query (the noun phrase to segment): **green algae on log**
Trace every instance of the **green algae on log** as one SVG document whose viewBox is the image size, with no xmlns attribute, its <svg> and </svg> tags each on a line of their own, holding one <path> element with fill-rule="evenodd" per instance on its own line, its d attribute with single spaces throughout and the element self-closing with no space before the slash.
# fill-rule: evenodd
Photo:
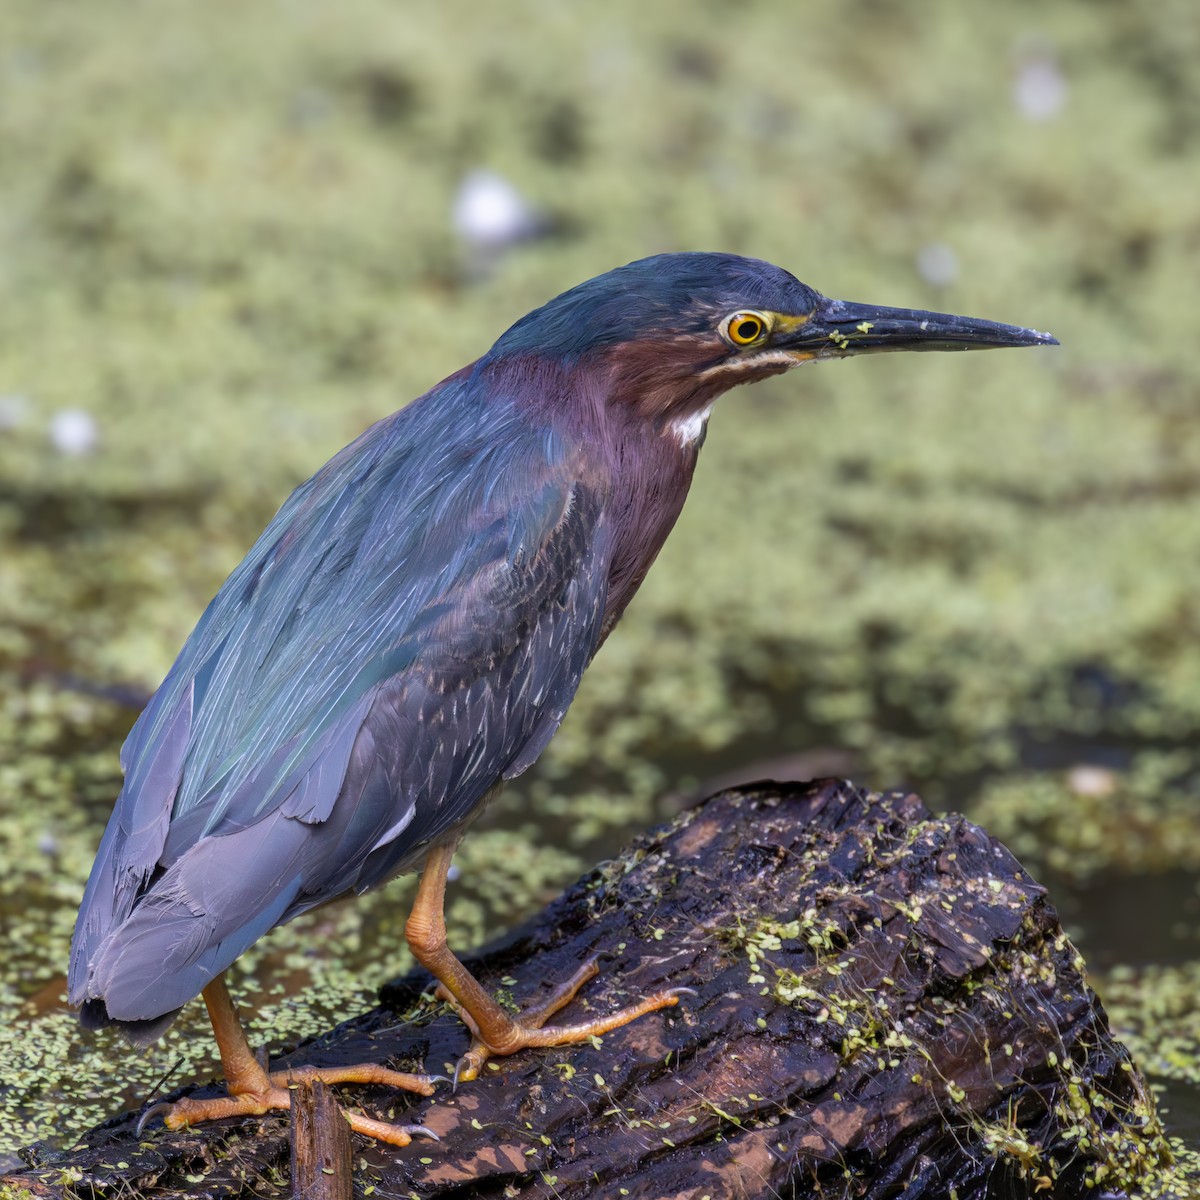
<svg viewBox="0 0 1200 1200">
<path fill-rule="evenodd" d="M 1064 934 L 1046 894 L 1005 848 L 962 817 L 933 818 L 913 794 L 873 794 L 827 780 L 809 785 L 766 783 L 719 794 L 590 872 L 515 936 L 470 962 L 485 985 L 508 997 L 529 998 L 596 950 L 613 957 L 575 1004 L 598 1013 L 667 983 L 695 989 L 677 1007 L 639 1020 L 589 1045 L 523 1054 L 491 1063 L 480 1080 L 425 1100 L 375 1089 L 343 1090 L 343 1098 L 387 1119 L 423 1124 L 442 1138 L 398 1150 L 357 1143 L 357 1184 L 382 1195 L 610 1196 L 725 1195 L 926 1196 L 1032 1195 L 1048 1188 L 1058 1198 L 1104 1191 L 1170 1194 L 1179 1185 L 1149 1091 L 1086 983 L 1082 960 Z M 136 1137 L 134 1114 L 91 1131 L 69 1153 L 1 1181 L 46 1196 L 282 1195 L 286 1192 L 287 1120 L 277 1116 Z M 385 987 L 381 1006 L 300 1051 L 297 1060 L 332 1064 L 372 1057 L 402 1067 L 451 1065 L 468 1043 L 458 1019 L 421 996 L 428 979 L 415 974 Z"/>
</svg>

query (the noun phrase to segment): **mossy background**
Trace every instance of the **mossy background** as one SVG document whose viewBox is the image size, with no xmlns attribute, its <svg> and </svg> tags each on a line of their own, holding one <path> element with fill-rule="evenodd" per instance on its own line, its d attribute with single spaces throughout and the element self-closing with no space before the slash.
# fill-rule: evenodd
<svg viewBox="0 0 1200 1200">
<path fill-rule="evenodd" d="M 58 1002 L 76 903 L 119 780 L 117 749 L 137 710 L 120 700 L 157 684 L 205 603 L 289 490 L 367 425 L 483 351 L 508 324 L 567 285 L 661 249 L 719 248 L 773 259 L 832 296 L 965 312 L 1054 330 L 1060 351 L 950 356 L 885 356 L 806 371 L 728 396 L 716 410 L 689 507 L 638 599 L 592 669 L 559 738 L 463 845 L 451 935 L 463 947 L 505 927 L 711 777 L 836 763 L 862 784 L 909 787 L 982 820 L 1052 884 L 1120 1029 L 1171 1094 L 1167 1121 L 1187 1137 L 1200 1133 L 1196 1039 L 1200 653 L 1200 271 L 1200 13 L 1191 1 L 962 4 L 639 3 L 397 6 L 380 1 L 174 4 L 6 0 L 0 15 L 0 898 L 7 943 L 0 1014 L 0 1152 L 42 1136 L 58 1142 L 119 1107 L 211 1068 L 200 1012 L 140 1058 L 114 1038 L 85 1036 Z M 253 953 L 235 984 L 258 1000 L 256 1035 L 279 1048 L 372 1001 L 373 987 L 408 964 L 400 936 L 410 881 L 279 930 Z M 456 237 L 450 210 L 467 171 L 499 171 L 543 214 L 547 232 L 482 265 Z M 56 450 L 49 429 L 63 409 L 90 413 L 99 441 L 81 456 Z M 1037 72 L 1063 104 L 1034 120 L 1016 100 Z M 929 246 L 949 247 L 958 269 L 934 284 L 917 267 Z"/>
</svg>

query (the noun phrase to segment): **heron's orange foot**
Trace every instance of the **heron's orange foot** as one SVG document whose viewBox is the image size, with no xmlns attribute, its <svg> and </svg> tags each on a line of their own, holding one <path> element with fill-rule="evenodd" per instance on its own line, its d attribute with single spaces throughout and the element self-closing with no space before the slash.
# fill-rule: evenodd
<svg viewBox="0 0 1200 1200">
<path fill-rule="evenodd" d="M 277 1087 L 283 1087 L 306 1080 L 319 1080 L 327 1084 L 351 1083 L 356 1084 L 377 1084 L 415 1093 L 428 1097 L 434 1093 L 436 1081 L 444 1081 L 445 1077 L 395 1071 L 374 1063 L 363 1063 L 337 1067 L 301 1067 L 270 1072 L 270 1082 Z"/>
<path fill-rule="evenodd" d="M 455 1066 L 454 1085 L 477 1078 L 485 1063 L 493 1056 L 507 1056 L 529 1047 L 545 1047 L 578 1044 L 622 1026 L 648 1013 L 676 1005 L 681 995 L 691 994 L 692 988 L 671 989 L 652 993 L 633 1004 L 591 1021 L 545 1027 L 545 1022 L 574 999 L 579 990 L 599 973 L 597 956 L 586 961 L 567 981 L 557 986 L 542 1002 L 524 1009 L 517 1017 L 505 1017 L 486 1030 L 457 1002 L 444 986 L 439 986 L 436 995 L 454 1008 L 472 1034 L 472 1044 Z"/>
<path fill-rule="evenodd" d="M 166 1128 L 174 1130 L 209 1121 L 238 1116 L 261 1115 L 274 1110 L 289 1110 L 291 1103 L 291 1086 L 302 1080 L 320 1080 L 328 1084 L 343 1083 L 383 1084 L 427 1096 L 433 1093 L 435 1077 L 398 1072 L 371 1063 L 335 1068 L 302 1067 L 291 1071 L 276 1071 L 249 1086 L 230 1085 L 230 1095 L 201 1100 L 186 1097 L 175 1102 L 156 1105 L 146 1111 L 139 1122 L 138 1133 L 152 1118 L 161 1117 Z M 407 1146 L 416 1134 L 437 1139 L 435 1134 L 421 1125 L 399 1126 L 344 1109 L 343 1114 L 354 1131 L 395 1146 Z"/>
</svg>

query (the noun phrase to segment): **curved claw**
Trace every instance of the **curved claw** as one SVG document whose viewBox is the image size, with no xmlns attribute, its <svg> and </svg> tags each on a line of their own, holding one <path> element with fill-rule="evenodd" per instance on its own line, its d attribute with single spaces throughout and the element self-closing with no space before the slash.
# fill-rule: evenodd
<svg viewBox="0 0 1200 1200">
<path fill-rule="evenodd" d="M 478 1055 L 473 1055 L 470 1050 L 458 1059 L 455 1065 L 452 1090 L 452 1094 L 456 1093 L 459 1082 L 469 1082 L 478 1077 L 480 1063 Z"/>
<path fill-rule="evenodd" d="M 140 1137 L 147 1125 L 155 1118 L 170 1112 L 173 1105 L 167 1102 L 159 1102 L 146 1109 L 140 1117 L 135 1128 L 135 1134 Z"/>
<path fill-rule="evenodd" d="M 440 1136 L 430 1129 L 423 1125 L 412 1125 L 398 1127 L 411 1137 L 416 1136 L 424 1136 L 435 1142 L 440 1142 Z"/>
<path fill-rule="evenodd" d="M 484 1045 L 480 1044 L 472 1046 L 454 1065 L 454 1085 L 450 1092 L 457 1092 L 459 1084 L 467 1084 L 474 1079 L 479 1079 L 479 1069 L 486 1060 L 491 1051 L 486 1049 Z"/>
</svg>

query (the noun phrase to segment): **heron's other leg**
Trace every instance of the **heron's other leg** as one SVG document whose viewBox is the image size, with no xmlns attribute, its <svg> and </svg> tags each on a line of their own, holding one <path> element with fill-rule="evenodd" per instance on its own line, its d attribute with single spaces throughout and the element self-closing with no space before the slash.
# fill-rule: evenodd
<svg viewBox="0 0 1200 1200">
<path fill-rule="evenodd" d="M 151 1107 L 143 1116 L 138 1129 L 154 1116 L 161 1116 L 167 1128 L 176 1129 L 206 1121 L 290 1109 L 290 1083 L 306 1078 L 319 1078 L 326 1083 L 371 1083 L 387 1085 L 429 1096 L 434 1090 L 431 1077 L 394 1071 L 372 1063 L 332 1068 L 303 1067 L 268 1073 L 252 1050 L 222 975 L 218 976 L 202 991 L 222 1063 L 228 1095 L 209 1099 L 185 1098 Z M 353 1130 L 400 1147 L 409 1144 L 414 1133 L 429 1133 L 421 1126 L 396 1126 L 354 1112 L 343 1112 Z"/>
<path fill-rule="evenodd" d="M 547 1019 L 570 1002 L 584 984 L 598 974 L 597 958 L 590 958 L 543 1001 L 514 1017 L 505 1011 L 453 954 L 447 945 L 444 918 L 444 900 L 447 875 L 455 847 L 443 846 L 431 849 L 422 872 L 415 901 L 406 925 L 406 936 L 416 958 L 440 983 L 439 993 L 454 1006 L 473 1035 L 471 1047 L 456 1066 L 455 1081 L 474 1079 L 489 1056 L 510 1054 L 527 1047 L 576 1044 L 615 1029 L 647 1013 L 677 1004 L 683 989 L 658 991 L 627 1007 L 591 1021 L 543 1028 Z"/>
<path fill-rule="evenodd" d="M 253 1052 L 227 987 L 223 974 L 219 974 L 202 992 L 216 1041 L 227 1088 L 232 1095 L 265 1093 L 270 1088 L 271 1082 L 268 1074 Z"/>
</svg>

